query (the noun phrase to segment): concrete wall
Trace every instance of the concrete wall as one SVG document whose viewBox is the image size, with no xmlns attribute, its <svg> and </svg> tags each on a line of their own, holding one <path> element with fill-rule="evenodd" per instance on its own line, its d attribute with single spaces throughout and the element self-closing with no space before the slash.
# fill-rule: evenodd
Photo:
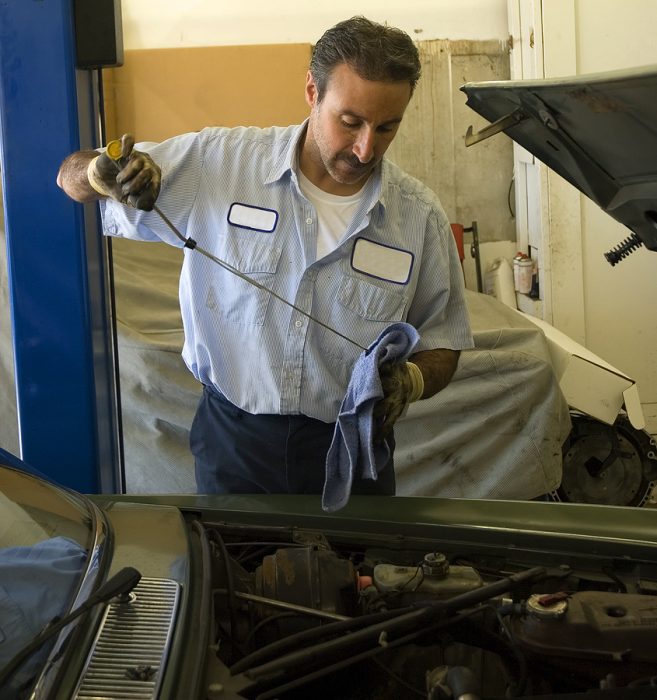
<svg viewBox="0 0 657 700">
<path fill-rule="evenodd" d="M 427 41 L 422 40 L 418 42 L 423 69 L 423 74 L 397 135 L 388 152 L 388 157 L 437 193 L 451 222 L 470 227 L 476 220 L 479 236 L 482 279 L 491 260 L 500 255 L 498 242 L 507 241 L 509 259 L 515 254 L 515 224 L 507 202 L 513 174 L 512 140 L 506 138 L 490 139 L 472 148 L 466 148 L 464 138 L 469 125 L 476 131 L 489 123 L 467 107 L 460 87 L 465 83 L 509 78 L 509 53 L 506 41 L 437 40 Z M 467 288 L 478 290 L 475 262 L 470 254 L 471 233 L 466 233 L 464 268 Z"/>
</svg>

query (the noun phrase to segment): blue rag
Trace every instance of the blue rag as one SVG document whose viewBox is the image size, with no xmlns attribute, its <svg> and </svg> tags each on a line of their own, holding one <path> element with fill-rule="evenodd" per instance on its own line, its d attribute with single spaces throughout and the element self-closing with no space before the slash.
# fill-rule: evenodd
<svg viewBox="0 0 657 700">
<path fill-rule="evenodd" d="M 335 430 L 326 461 L 326 475 L 322 498 L 322 509 L 331 512 L 341 509 L 348 502 L 354 477 L 376 480 L 380 469 L 385 465 L 390 456 L 387 444 L 373 444 L 375 428 L 373 413 L 374 406 L 384 396 L 378 368 L 384 363 L 405 361 L 411 354 L 419 341 L 419 332 L 410 324 L 400 322 L 389 325 L 357 360 L 337 419 Z"/>
</svg>

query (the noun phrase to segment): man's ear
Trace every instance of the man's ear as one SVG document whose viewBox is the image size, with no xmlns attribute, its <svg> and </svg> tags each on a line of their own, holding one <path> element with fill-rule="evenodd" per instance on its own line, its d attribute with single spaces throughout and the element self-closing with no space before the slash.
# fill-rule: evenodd
<svg viewBox="0 0 657 700">
<path fill-rule="evenodd" d="M 305 94 L 305 98 L 307 103 L 312 109 L 316 104 L 318 100 L 318 92 L 312 72 L 309 70 L 306 77 Z"/>
</svg>

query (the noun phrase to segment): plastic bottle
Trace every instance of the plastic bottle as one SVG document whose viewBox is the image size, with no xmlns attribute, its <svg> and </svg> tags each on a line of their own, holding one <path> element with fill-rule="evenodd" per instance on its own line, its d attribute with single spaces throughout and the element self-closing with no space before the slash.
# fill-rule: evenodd
<svg viewBox="0 0 657 700">
<path fill-rule="evenodd" d="M 529 256 L 522 252 L 518 252 L 513 260 L 514 286 L 516 291 L 520 293 L 527 294 L 531 291 L 534 272 L 534 262 Z"/>
</svg>

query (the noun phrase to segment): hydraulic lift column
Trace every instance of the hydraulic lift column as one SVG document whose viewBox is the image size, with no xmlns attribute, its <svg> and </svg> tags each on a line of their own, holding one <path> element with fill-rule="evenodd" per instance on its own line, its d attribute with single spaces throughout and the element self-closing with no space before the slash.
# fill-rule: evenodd
<svg viewBox="0 0 657 700">
<path fill-rule="evenodd" d="M 76 205 L 56 185 L 56 173 L 61 162 L 71 151 L 99 146 L 98 71 L 77 67 L 74 0 L 8 0 L 0 4 L 0 124 L 3 188 L 20 447 L 21 459 L 58 482 L 86 493 L 123 491 L 119 412 L 108 278 L 107 244 L 99 233 L 97 207 Z M 83 0 L 79 4 L 99 16 L 98 11 L 109 3 Z M 115 3 L 109 2 L 110 12 L 121 18 Z"/>
</svg>

